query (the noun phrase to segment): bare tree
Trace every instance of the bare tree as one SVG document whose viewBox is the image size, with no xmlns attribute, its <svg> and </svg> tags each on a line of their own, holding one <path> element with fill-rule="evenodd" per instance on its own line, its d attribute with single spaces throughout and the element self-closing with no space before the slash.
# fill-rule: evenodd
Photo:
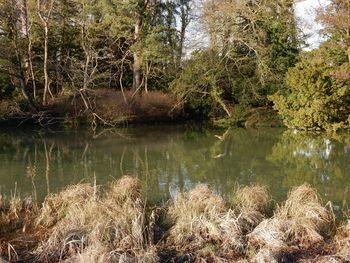
<svg viewBox="0 0 350 263">
<path fill-rule="evenodd" d="M 192 9 L 191 4 L 193 0 L 179 0 L 180 10 L 180 15 L 179 13 L 180 21 L 180 35 L 178 52 L 177 65 L 179 65 L 182 59 L 182 58 L 184 51 L 184 46 L 186 34 L 187 29 L 191 21 L 191 11 Z"/>
<path fill-rule="evenodd" d="M 141 0 L 143 1 L 139 1 L 136 9 L 134 13 L 135 24 L 134 25 L 134 43 L 138 43 L 140 39 L 144 16 L 146 10 L 150 1 L 148 0 Z M 136 92 L 140 89 L 141 81 L 141 56 L 139 52 L 139 50 L 134 50 L 133 55 L 134 60 L 133 65 L 133 88 Z"/>
<path fill-rule="evenodd" d="M 48 55 L 49 27 L 49 23 L 53 9 L 55 1 L 55 0 L 44 1 L 42 2 L 41 0 L 37 0 L 37 13 L 42 23 L 42 24 L 44 31 L 44 83 L 43 104 L 43 105 L 47 105 L 47 98 L 49 91 L 51 94 L 49 85 L 50 85 L 49 81 L 48 68 Z"/>
<path fill-rule="evenodd" d="M 317 19 L 325 25 L 324 33 L 335 37 L 347 53 L 348 54 L 349 64 L 350 62 L 350 0 L 332 0 L 329 4 L 324 7 L 320 7 L 318 11 L 318 15 Z"/>
<path fill-rule="evenodd" d="M 0 44 L 0 57 L 3 61 L 0 70 L 10 76 L 12 80 L 18 81 L 18 86 L 20 91 L 25 99 L 30 102 L 30 98 L 27 92 L 27 84 L 25 64 L 26 58 L 26 53 L 23 47 L 23 35 L 25 30 L 23 26 L 21 4 L 18 0 L 0 0 L 0 30 L 2 38 Z"/>
<path fill-rule="evenodd" d="M 32 26 L 32 22 L 29 16 L 29 4 L 28 0 L 17 0 L 17 3 L 20 9 L 20 13 L 21 27 L 22 37 L 27 39 L 27 56 L 25 65 L 27 69 L 27 74 L 31 76 L 27 78 L 26 79 L 26 83 L 30 78 L 32 82 L 33 93 L 33 97 L 36 98 L 37 92 L 36 86 L 36 82 L 33 65 L 32 39 L 32 35 L 31 30 Z"/>
</svg>

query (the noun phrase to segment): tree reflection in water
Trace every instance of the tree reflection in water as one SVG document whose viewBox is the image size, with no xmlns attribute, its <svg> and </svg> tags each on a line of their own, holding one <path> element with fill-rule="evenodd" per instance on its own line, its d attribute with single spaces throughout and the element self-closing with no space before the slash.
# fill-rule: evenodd
<svg viewBox="0 0 350 263">
<path fill-rule="evenodd" d="M 220 194 L 229 195 L 236 183 L 247 184 L 253 183 L 267 185 L 275 199 L 282 200 L 290 188 L 307 182 L 317 188 L 326 200 L 330 200 L 340 207 L 346 205 L 349 199 L 350 167 L 350 135 L 346 134 L 330 137 L 322 135 L 294 133 L 280 129 L 247 130 L 243 129 L 216 130 L 189 126 L 144 126 L 140 127 L 106 130 L 93 134 L 85 130 L 46 132 L 39 135 L 35 132 L 7 130 L 0 133 L 0 181 L 1 191 L 8 195 L 16 186 L 22 195 L 34 192 L 41 201 L 48 192 L 58 190 L 69 184 L 81 182 L 83 180 L 92 181 L 96 180 L 98 184 L 104 184 L 125 174 L 139 176 L 150 201 L 158 202 L 175 195 L 180 191 L 191 188 L 198 183 L 210 183 Z"/>
</svg>

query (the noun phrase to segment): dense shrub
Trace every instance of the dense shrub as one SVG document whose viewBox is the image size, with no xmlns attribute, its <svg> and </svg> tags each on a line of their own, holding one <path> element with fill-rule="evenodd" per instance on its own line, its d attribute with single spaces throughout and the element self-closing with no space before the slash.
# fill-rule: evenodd
<svg viewBox="0 0 350 263">
<path fill-rule="evenodd" d="M 350 127 L 349 123 L 350 105 L 350 65 L 347 61 L 347 55 L 342 49 L 334 45 L 330 42 L 327 42 L 318 49 L 304 54 L 301 60 L 295 67 L 290 69 L 287 74 L 285 79 L 286 89 L 270 97 L 275 105 L 275 109 L 278 110 L 286 126 L 293 128 L 304 130 L 336 130 Z"/>
<path fill-rule="evenodd" d="M 224 66 L 219 55 L 215 52 L 211 50 L 196 51 L 190 60 L 186 64 L 183 70 L 171 85 L 171 90 L 185 105 L 186 110 L 191 114 L 203 117 L 211 117 L 223 112 L 228 111 L 225 101 L 231 99 L 230 73 Z"/>
</svg>

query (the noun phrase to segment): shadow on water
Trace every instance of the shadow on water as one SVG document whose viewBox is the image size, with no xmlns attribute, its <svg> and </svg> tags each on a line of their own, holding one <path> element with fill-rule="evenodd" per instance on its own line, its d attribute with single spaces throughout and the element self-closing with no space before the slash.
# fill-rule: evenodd
<svg viewBox="0 0 350 263">
<path fill-rule="evenodd" d="M 4 130 L 0 132 L 0 191 L 8 195 L 16 188 L 23 195 L 35 192 L 41 201 L 50 192 L 55 192 L 70 184 L 96 180 L 98 184 L 104 184 L 125 174 L 139 176 L 150 201 L 159 202 L 175 195 L 178 191 L 190 189 L 197 183 L 209 183 L 219 194 L 228 195 L 236 184 L 246 184 L 255 183 L 268 186 L 275 200 L 283 200 L 290 188 L 308 182 L 318 190 L 325 200 L 331 200 L 340 208 L 346 206 L 349 199 L 350 167 L 350 135 L 346 134 L 333 138 L 322 135 L 298 134 L 280 129 L 247 130 L 243 129 L 216 130 L 189 126 L 143 126 L 118 129 L 102 130 L 93 134 L 85 130 L 45 132 L 32 131 Z"/>
</svg>

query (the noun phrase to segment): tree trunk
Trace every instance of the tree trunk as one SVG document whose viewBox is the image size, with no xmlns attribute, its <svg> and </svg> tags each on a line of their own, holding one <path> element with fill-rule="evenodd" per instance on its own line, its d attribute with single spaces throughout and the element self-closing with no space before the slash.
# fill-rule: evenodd
<svg viewBox="0 0 350 263">
<path fill-rule="evenodd" d="M 31 30 L 31 24 L 29 16 L 28 5 L 28 0 L 19 0 L 19 4 L 21 9 L 21 23 L 22 29 L 21 31 L 22 37 L 26 38 L 28 42 L 27 48 L 27 52 L 28 52 L 25 64 L 25 70 L 29 76 L 27 77 L 26 82 L 30 79 L 32 80 L 33 96 L 35 99 L 36 97 L 36 83 L 33 66 L 32 49 L 32 37 L 30 32 Z M 27 82 L 26 85 L 27 87 Z"/>
<path fill-rule="evenodd" d="M 185 39 L 186 28 L 187 26 L 183 24 L 182 23 L 180 34 L 179 50 L 178 57 L 177 65 L 178 67 L 181 63 L 182 58 L 183 54 L 184 43 Z"/>
<path fill-rule="evenodd" d="M 29 103 L 30 101 L 30 99 L 26 91 L 26 83 L 24 70 L 23 65 L 22 57 L 21 57 L 18 45 L 17 46 L 16 40 L 14 40 L 15 42 L 14 44 L 15 48 L 17 62 L 18 66 L 19 78 L 20 89 L 23 96 Z"/>
<path fill-rule="evenodd" d="M 24 72 L 22 64 L 20 60 L 22 59 L 19 56 L 18 58 L 18 70 L 20 75 L 19 78 L 20 89 L 22 94 L 25 99 L 25 100 L 29 102 L 29 97 L 26 90 L 26 84 Z"/>
<path fill-rule="evenodd" d="M 49 4 L 48 9 L 45 15 L 42 14 L 42 4 L 40 0 L 37 0 L 37 12 L 40 19 L 44 28 L 44 80 L 44 84 L 43 101 L 43 105 L 47 105 L 47 101 L 48 91 L 52 95 L 49 88 L 50 82 L 49 84 L 48 65 L 48 41 L 49 25 L 49 21 L 54 6 L 55 0 L 51 0 Z"/>
<path fill-rule="evenodd" d="M 133 64 L 133 88 L 136 92 L 139 88 L 141 83 L 141 59 L 138 51 L 136 50 L 135 49 L 133 56 L 134 61 Z M 135 26 L 134 39 L 135 43 L 137 43 L 140 37 L 140 34 L 142 23 L 141 15 L 137 13 L 136 17 Z"/>
<path fill-rule="evenodd" d="M 44 23 L 44 29 L 45 33 L 44 38 L 44 86 L 43 101 L 43 105 L 47 105 L 47 95 L 49 87 L 48 67 L 48 28 L 48 27 L 47 23 Z"/>
<path fill-rule="evenodd" d="M 36 81 L 33 66 L 32 48 L 32 41 L 31 36 L 28 35 L 28 53 L 29 63 L 31 78 L 32 79 L 33 95 L 33 96 L 35 100 L 37 96 Z"/>
<path fill-rule="evenodd" d="M 28 101 L 29 101 L 29 97 L 26 90 L 27 88 L 27 76 L 26 72 L 28 67 L 28 62 L 26 58 L 24 53 L 20 49 L 20 39 L 25 38 L 27 38 L 29 34 L 28 17 L 28 13 L 27 0 L 16 0 L 16 4 L 19 9 L 20 13 L 19 20 L 20 25 L 20 29 L 18 33 L 14 32 L 15 37 L 14 40 L 15 49 L 17 60 L 19 76 L 19 83 L 21 92 L 24 98 Z"/>
<path fill-rule="evenodd" d="M 180 16 L 181 18 L 181 25 L 180 34 L 179 47 L 178 54 L 177 65 L 178 67 L 181 63 L 182 58 L 183 54 L 184 44 L 186 32 L 188 26 L 190 22 L 190 10 L 189 3 L 185 1 L 186 2 L 182 3 Z"/>
<path fill-rule="evenodd" d="M 88 73 L 89 69 L 90 61 L 90 56 L 88 52 L 87 52 L 85 48 L 84 47 L 85 55 L 85 61 L 84 70 L 83 85 L 83 89 L 86 90 L 88 86 L 89 78 L 89 71 Z"/>
<path fill-rule="evenodd" d="M 16 57 L 16 61 L 18 73 L 19 87 L 20 90 L 25 100 L 29 101 L 29 97 L 26 90 L 26 80 L 25 75 L 23 55 L 22 54 L 20 42 L 20 37 L 23 32 L 16 31 L 17 29 L 17 25 L 13 23 L 12 27 L 13 31 L 11 32 L 13 37 L 12 38 L 13 46 Z M 21 30 L 23 30 L 23 27 L 21 27 Z"/>
</svg>

